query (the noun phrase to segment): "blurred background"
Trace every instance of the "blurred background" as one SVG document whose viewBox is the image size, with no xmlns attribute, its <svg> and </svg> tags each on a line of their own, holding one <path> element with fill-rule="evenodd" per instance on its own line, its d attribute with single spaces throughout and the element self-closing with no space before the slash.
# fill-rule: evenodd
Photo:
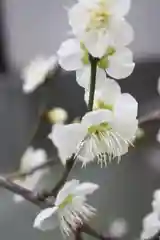
<svg viewBox="0 0 160 240">
<path fill-rule="evenodd" d="M 82 115 L 85 111 L 85 105 L 83 99 L 83 90 L 76 83 L 74 73 L 70 73 L 58 70 L 55 79 L 50 79 L 42 86 L 37 89 L 33 94 L 25 95 L 22 90 L 21 70 L 34 58 L 38 55 L 50 56 L 56 52 L 61 42 L 68 38 L 70 29 L 68 25 L 66 8 L 71 6 L 75 0 L 0 0 L 0 7 L 0 119 L 0 172 L 7 173 L 18 169 L 20 159 L 28 144 L 34 129 L 38 124 L 40 113 L 46 108 L 48 109 L 59 106 L 65 108 L 68 112 L 70 121 L 76 117 Z M 140 236 L 142 218 L 147 213 L 151 211 L 151 206 L 152 194 L 155 189 L 160 188 L 160 144 L 156 140 L 156 134 L 160 126 L 160 121 L 153 121 L 143 125 L 146 132 L 145 138 L 138 142 L 134 148 L 130 150 L 129 154 L 123 158 L 120 164 L 114 163 L 105 169 L 101 169 L 94 164 L 89 166 L 84 170 L 77 166 L 72 172 L 72 176 L 83 181 L 87 180 L 99 183 L 101 187 L 99 191 L 90 200 L 94 206 L 98 208 L 98 214 L 91 224 L 99 231 L 106 232 L 113 221 L 120 218 L 124 218 L 127 222 L 129 230 L 126 239 L 136 239 Z M 139 115 L 140 117 L 160 108 L 160 98 L 157 92 L 157 81 L 160 74 L 160 33 L 159 20 L 160 0 L 132 0 L 132 7 L 128 19 L 132 25 L 135 31 L 135 40 L 131 46 L 137 64 L 133 74 L 126 80 L 120 82 L 123 92 L 130 92 L 139 102 Z M 48 233 L 42 233 L 32 228 L 32 223 L 39 209 L 29 203 L 14 204 L 12 194 L 4 190 L 0 189 L 0 229 L 2 240 L 15 239 L 44 239 L 49 240 L 54 238 L 63 239 L 58 230 Z M 44 137 L 50 132 L 51 126 L 42 119 L 40 123 L 41 129 L 36 135 L 32 143 L 36 147 L 44 147 L 51 156 L 53 149 L 52 144 Z M 63 168 L 60 163 L 53 170 L 53 185 L 56 182 L 62 173 Z M 90 239 L 87 235 L 85 239 Z"/>
</svg>

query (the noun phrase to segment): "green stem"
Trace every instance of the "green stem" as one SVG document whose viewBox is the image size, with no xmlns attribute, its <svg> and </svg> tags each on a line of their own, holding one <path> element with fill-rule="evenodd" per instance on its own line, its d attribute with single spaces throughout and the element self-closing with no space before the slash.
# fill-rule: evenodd
<svg viewBox="0 0 160 240">
<path fill-rule="evenodd" d="M 89 57 L 91 65 L 91 74 L 90 85 L 89 100 L 88 107 L 88 111 L 92 111 L 93 110 L 94 98 L 95 91 L 96 81 L 96 75 L 97 67 L 98 59 L 93 57 L 90 55 Z"/>
</svg>

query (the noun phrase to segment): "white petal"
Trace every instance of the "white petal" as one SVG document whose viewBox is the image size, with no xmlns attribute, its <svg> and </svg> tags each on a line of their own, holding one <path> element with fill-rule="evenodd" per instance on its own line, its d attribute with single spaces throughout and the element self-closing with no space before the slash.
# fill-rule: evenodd
<svg viewBox="0 0 160 240">
<path fill-rule="evenodd" d="M 81 124 L 77 123 L 73 123 L 75 124 L 63 125 L 57 124 L 53 126 L 52 132 L 49 136 L 50 138 L 58 149 L 60 158 L 61 158 L 63 164 L 65 164 L 67 159 L 69 159 L 76 151 L 79 143 L 83 140 L 86 133 L 84 128 L 83 128 Z"/>
<path fill-rule="evenodd" d="M 156 135 L 156 139 L 158 143 L 159 142 L 160 144 L 160 129 L 159 129 Z"/>
<path fill-rule="evenodd" d="M 87 183 L 83 183 L 77 186 L 74 192 L 74 194 L 79 195 L 83 195 L 81 196 L 91 194 L 100 187 L 99 186 L 99 185 L 91 183 L 87 182 L 89 183 L 85 182 Z"/>
<path fill-rule="evenodd" d="M 90 86 L 90 82 L 91 70 L 90 66 L 86 66 L 88 67 L 84 67 L 82 70 L 76 71 L 76 77 L 77 83 L 82 87 L 86 89 L 84 90 L 89 90 Z M 104 70 L 99 68 L 97 68 L 96 77 L 96 88 L 102 87 L 105 82 L 106 80 L 106 74 Z"/>
<path fill-rule="evenodd" d="M 154 193 L 153 197 L 154 199 L 152 202 L 152 207 L 155 212 L 159 215 L 160 215 L 160 190 L 156 190 Z"/>
<path fill-rule="evenodd" d="M 157 89 L 159 96 L 160 94 L 160 78 L 159 76 Z"/>
<path fill-rule="evenodd" d="M 74 179 L 70 181 L 66 183 L 65 183 L 64 187 L 60 190 L 57 196 L 55 203 L 56 206 L 58 206 L 64 201 L 66 197 L 74 192 L 76 188 L 79 184 L 79 181 Z"/>
<path fill-rule="evenodd" d="M 20 171 L 23 172 L 27 172 L 36 167 L 48 161 L 47 155 L 44 149 L 33 149 L 32 147 L 28 147 L 24 154 L 23 154 L 20 165 Z"/>
<path fill-rule="evenodd" d="M 115 16 L 123 17 L 124 16 L 127 14 L 128 14 L 129 11 L 131 6 L 131 0 L 109 0 L 110 3 L 111 1 L 110 8 L 110 9 Z"/>
<path fill-rule="evenodd" d="M 144 227 L 141 237 L 141 239 L 148 239 L 154 236 L 160 229 L 160 222 L 158 218 L 158 215 L 155 213 L 151 213 L 149 214 L 144 218 L 143 223 L 143 229 Z"/>
<path fill-rule="evenodd" d="M 44 210 L 41 211 L 37 216 L 34 222 L 34 228 L 36 228 L 42 230 L 42 231 L 51 230 L 55 229 L 58 225 L 57 211 L 57 207 L 52 207 L 54 208 L 48 208 Z"/>
<path fill-rule="evenodd" d="M 70 39 L 64 42 L 63 42 L 58 51 L 59 63 L 64 70 L 70 71 L 79 69 L 83 67 L 82 61 L 81 60 L 83 55 L 82 55 L 83 53 L 80 47 L 80 43 L 75 39 Z"/>
<path fill-rule="evenodd" d="M 95 103 L 96 105 L 96 101 L 101 101 L 108 105 L 114 106 L 114 105 L 116 101 L 119 97 L 121 93 L 121 89 L 119 85 L 115 80 L 107 78 L 102 86 L 96 89 L 95 94 Z M 85 99 L 88 104 L 89 96 L 89 92 L 86 92 L 85 95 Z"/>
<path fill-rule="evenodd" d="M 113 40 L 113 45 L 118 46 L 126 46 L 130 44 L 133 40 L 134 38 L 134 32 L 132 26 L 124 19 L 123 18 L 121 19 L 113 17 L 114 18 L 111 18 L 109 27 L 110 35 Z"/>
<path fill-rule="evenodd" d="M 135 63 L 133 63 L 133 58 L 132 53 L 129 49 L 125 48 L 121 48 L 123 49 L 117 49 L 116 53 L 112 56 L 109 57 L 109 66 L 106 70 L 108 74 L 109 75 L 114 78 L 119 79 L 127 78 L 133 72 L 135 65 Z"/>
<path fill-rule="evenodd" d="M 80 35 L 84 32 L 88 24 L 89 20 L 89 16 L 87 8 L 82 4 L 78 4 L 80 3 L 76 4 L 68 11 L 69 21 L 69 23 L 71 26 L 74 34 L 79 36 Z M 83 15 L 83 20 L 82 18 Z"/>
<path fill-rule="evenodd" d="M 44 83 L 44 82 L 46 79 L 47 74 L 52 70 L 57 63 L 57 58 L 54 56 L 47 58 L 42 57 L 38 57 L 33 61 L 30 64 L 30 65 L 25 68 L 22 73 L 23 86 L 23 90 L 25 93 L 29 93 L 34 91 L 40 84 Z"/>
<path fill-rule="evenodd" d="M 97 29 L 99 30 L 91 31 L 90 31 L 86 33 L 82 36 L 82 41 L 83 41 L 85 46 L 90 54 L 94 57 L 100 58 L 104 56 L 108 47 L 110 43 L 110 39 L 108 34 L 105 33 L 103 29 L 101 30 Z"/>
<path fill-rule="evenodd" d="M 112 112 L 108 110 L 96 110 L 98 111 L 93 111 L 86 114 L 82 119 L 82 125 L 86 125 L 84 126 L 89 127 L 93 125 L 98 125 L 105 122 L 111 122 L 113 115 L 112 117 Z"/>
<path fill-rule="evenodd" d="M 130 119 L 136 119 L 138 111 L 138 103 L 135 98 L 131 95 L 127 93 L 123 94 L 117 99 L 117 101 L 114 110 L 115 115 L 117 119 L 126 121 L 130 121 Z"/>
</svg>

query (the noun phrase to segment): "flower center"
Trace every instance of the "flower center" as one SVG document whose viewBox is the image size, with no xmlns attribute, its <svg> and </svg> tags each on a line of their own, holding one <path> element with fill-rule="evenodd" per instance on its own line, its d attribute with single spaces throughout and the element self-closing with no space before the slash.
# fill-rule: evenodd
<svg viewBox="0 0 160 240">
<path fill-rule="evenodd" d="M 71 195 L 70 193 L 59 206 L 60 209 L 64 209 L 67 205 L 72 203 L 73 197 L 72 193 Z"/>
<path fill-rule="evenodd" d="M 105 4 L 102 2 L 101 2 L 98 7 L 98 9 L 90 10 L 89 9 L 90 15 L 90 21 L 86 30 L 88 31 L 93 30 L 102 29 L 107 27 L 109 20 L 110 15 L 105 8 Z"/>
<path fill-rule="evenodd" d="M 88 129 L 89 134 L 94 134 L 98 136 L 101 134 L 99 133 L 105 133 L 106 131 L 111 129 L 111 128 L 107 122 L 104 122 L 98 125 L 93 125 L 88 128 Z"/>
<path fill-rule="evenodd" d="M 110 104 L 106 104 L 102 101 L 101 100 L 97 100 L 96 102 L 95 100 L 94 107 L 96 109 L 104 109 L 108 110 L 113 111 L 113 106 Z"/>
</svg>

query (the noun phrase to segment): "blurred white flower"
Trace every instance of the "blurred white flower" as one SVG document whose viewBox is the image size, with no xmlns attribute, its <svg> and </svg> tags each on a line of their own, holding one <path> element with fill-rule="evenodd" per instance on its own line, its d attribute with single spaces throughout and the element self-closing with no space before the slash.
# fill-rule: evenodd
<svg viewBox="0 0 160 240">
<path fill-rule="evenodd" d="M 58 51 L 58 55 L 59 63 L 61 67 L 68 71 L 77 70 L 77 81 L 79 85 L 85 88 L 89 86 L 90 82 L 90 72 L 91 72 L 90 68 L 89 55 L 83 44 L 81 44 L 75 39 L 70 39 L 64 42 L 63 42 Z M 119 48 L 113 47 L 108 47 L 106 50 L 105 54 L 102 59 L 100 59 L 98 63 L 97 76 L 97 85 L 100 80 L 102 75 L 103 76 L 107 74 L 106 73 L 110 76 L 117 79 L 127 78 L 133 71 L 135 64 L 133 61 L 133 55 L 131 51 L 127 48 L 123 47 L 117 47 Z"/>
<path fill-rule="evenodd" d="M 116 238 L 122 238 L 128 231 L 128 225 L 125 219 L 121 218 L 119 219 L 115 219 L 117 220 L 113 221 L 109 229 L 109 233 L 111 237 Z"/>
<path fill-rule="evenodd" d="M 34 91 L 38 86 L 45 82 L 47 75 L 50 71 L 52 71 L 57 63 L 57 58 L 54 56 L 47 58 L 42 57 L 38 57 L 34 60 L 25 68 L 24 69 L 22 73 L 23 87 L 23 91 L 26 93 L 30 93 Z"/>
<path fill-rule="evenodd" d="M 158 79 L 157 89 L 159 96 L 160 94 L 160 76 Z"/>
<path fill-rule="evenodd" d="M 160 232 L 160 219 L 158 218 L 158 214 L 155 212 L 153 212 L 149 214 L 143 219 L 143 229 L 141 235 L 141 239 L 143 240 L 147 239 L 146 240 L 152 237 L 157 233 L 158 233 L 159 230 Z"/>
<path fill-rule="evenodd" d="M 160 129 L 159 129 L 156 136 L 156 140 L 160 143 Z"/>
<path fill-rule="evenodd" d="M 64 123 L 68 118 L 68 114 L 66 110 L 62 108 L 58 107 L 56 107 L 54 108 L 48 112 L 48 117 L 51 123 Z"/>
<path fill-rule="evenodd" d="M 36 150 L 31 147 L 29 147 L 24 154 L 21 159 L 19 172 L 23 173 L 27 173 L 44 163 L 48 160 L 46 152 L 42 149 L 36 149 Z M 24 178 L 18 179 L 15 180 L 15 183 L 26 188 L 30 190 L 33 190 L 37 188 L 37 185 L 42 177 L 49 171 L 46 169 L 41 169 L 34 172 L 34 173 Z M 24 200 L 24 198 L 16 194 L 14 195 L 14 199 L 16 202 L 20 202 Z M 43 190 L 44 184 L 43 186 L 41 185 Z"/>
<path fill-rule="evenodd" d="M 153 211 L 157 213 L 160 218 L 160 190 L 156 190 L 153 195 L 153 199 L 152 204 Z"/>
<path fill-rule="evenodd" d="M 121 156 L 128 152 L 128 148 L 134 138 L 137 129 L 138 123 L 137 118 L 137 103 L 133 97 L 128 94 L 122 94 L 118 98 L 113 111 L 108 104 L 108 108 L 102 109 L 87 113 L 82 119 L 81 123 L 65 125 L 57 125 L 53 126 L 52 132 L 49 136 L 59 151 L 59 155 L 64 165 L 68 159 L 74 154 L 76 154 L 77 158 L 83 162 L 83 165 L 85 165 L 89 162 L 97 159 L 98 163 L 105 165 L 117 156 L 120 161 Z"/>
<path fill-rule="evenodd" d="M 136 139 L 140 139 L 144 137 L 145 136 L 145 132 L 144 129 L 143 129 L 139 127 L 137 130 L 136 135 Z"/>
<path fill-rule="evenodd" d="M 78 38 L 79 40 L 83 42 L 85 46 L 92 56 L 100 58 L 104 56 L 108 47 L 111 45 L 114 46 L 125 46 L 129 44 L 133 40 L 134 36 L 133 30 L 129 23 L 123 18 L 128 12 L 130 8 L 130 0 L 85 0 L 80 0 L 68 11 L 69 18 L 69 22 L 72 28 L 73 32 Z"/>
<path fill-rule="evenodd" d="M 72 231 L 76 230 L 77 227 L 83 223 L 83 221 L 88 221 L 88 219 L 94 215 L 96 211 L 96 209 L 86 203 L 87 198 L 87 195 L 91 194 L 100 187 L 96 184 L 90 183 L 84 183 L 80 184 L 78 180 L 72 180 L 68 182 L 67 182 L 59 192 L 56 198 L 54 206 L 43 210 L 39 213 L 34 222 L 34 227 L 39 229 L 43 231 L 55 229 L 60 224 L 60 228 L 63 234 L 69 236 L 69 235 Z"/>
</svg>

